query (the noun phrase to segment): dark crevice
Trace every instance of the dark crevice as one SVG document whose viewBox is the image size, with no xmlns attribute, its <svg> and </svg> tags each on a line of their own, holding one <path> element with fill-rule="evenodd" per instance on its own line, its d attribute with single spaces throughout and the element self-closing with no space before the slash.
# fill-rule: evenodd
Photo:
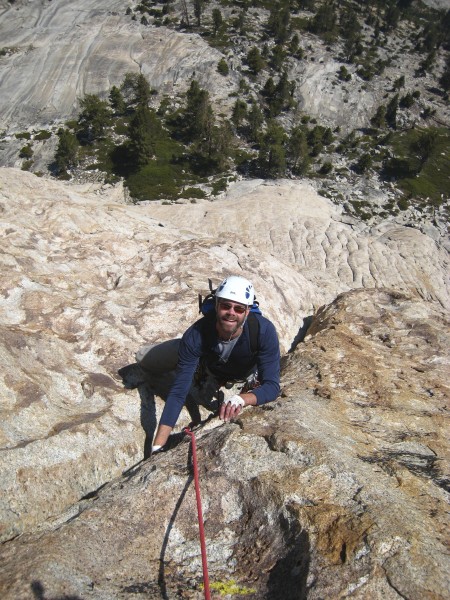
<svg viewBox="0 0 450 600">
<path fill-rule="evenodd" d="M 359 458 L 365 462 L 378 465 L 387 473 L 391 476 L 396 476 L 396 466 L 399 465 L 406 468 L 413 474 L 430 479 L 435 485 L 449 492 L 450 481 L 447 477 L 443 477 L 437 465 L 440 459 L 436 456 L 431 455 L 427 455 L 404 451 L 400 452 L 394 451 L 386 451 L 384 452 L 377 452 L 369 456 L 363 456 L 359 455 Z"/>
<path fill-rule="evenodd" d="M 341 551 L 340 554 L 340 559 L 343 565 L 346 561 L 347 557 L 347 549 L 345 541 L 342 545 Z"/>
<path fill-rule="evenodd" d="M 407 595 L 406 597 L 395 585 L 394 586 L 386 572 L 385 570 L 386 580 L 388 584 L 402 599 L 406 600 L 410 600 Z"/>
</svg>

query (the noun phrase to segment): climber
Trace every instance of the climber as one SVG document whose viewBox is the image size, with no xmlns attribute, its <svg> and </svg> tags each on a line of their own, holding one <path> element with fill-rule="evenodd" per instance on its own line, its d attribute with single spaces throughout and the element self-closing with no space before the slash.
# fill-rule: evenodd
<svg viewBox="0 0 450 600">
<path fill-rule="evenodd" d="M 152 448 L 152 453 L 162 451 L 184 405 L 189 412 L 194 425 L 201 421 L 199 404 L 218 414 L 222 420 L 229 421 L 237 417 L 246 405 L 261 405 L 276 399 L 279 393 L 280 353 L 278 338 L 274 325 L 257 310 L 253 310 L 255 295 L 252 283 L 241 276 L 228 276 L 215 291 L 215 305 L 212 310 L 188 328 L 181 339 L 170 340 L 161 344 L 143 347 L 136 355 L 137 362 L 146 372 L 169 371 L 176 367 L 176 375 L 166 400 Z M 227 398 L 221 389 L 231 390 Z"/>
</svg>

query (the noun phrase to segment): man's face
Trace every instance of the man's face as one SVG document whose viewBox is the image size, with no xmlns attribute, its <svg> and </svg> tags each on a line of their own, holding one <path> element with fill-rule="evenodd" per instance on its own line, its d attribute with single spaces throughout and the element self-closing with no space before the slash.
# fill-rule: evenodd
<svg viewBox="0 0 450 600">
<path fill-rule="evenodd" d="M 245 305 L 224 299 L 220 299 L 217 304 L 217 321 L 219 332 L 223 337 L 229 337 L 236 333 L 243 324 L 247 316 L 249 309 Z"/>
</svg>

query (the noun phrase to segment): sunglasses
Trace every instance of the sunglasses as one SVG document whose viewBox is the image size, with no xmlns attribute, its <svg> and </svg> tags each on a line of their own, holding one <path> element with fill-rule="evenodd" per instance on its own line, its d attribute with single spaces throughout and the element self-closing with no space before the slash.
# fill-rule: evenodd
<svg viewBox="0 0 450 600">
<path fill-rule="evenodd" d="M 235 305 L 229 302 L 222 302 L 220 300 L 218 304 L 221 310 L 223 310 L 228 311 L 232 309 L 237 314 L 242 314 L 246 312 L 247 308 L 246 306 L 239 305 Z"/>
</svg>

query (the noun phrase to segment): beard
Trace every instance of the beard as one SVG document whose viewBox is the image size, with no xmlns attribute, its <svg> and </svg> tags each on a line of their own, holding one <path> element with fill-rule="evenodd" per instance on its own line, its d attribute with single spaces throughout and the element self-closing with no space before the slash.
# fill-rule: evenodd
<svg viewBox="0 0 450 600">
<path fill-rule="evenodd" d="M 220 336 L 224 339 L 229 339 L 239 331 L 243 326 L 247 317 L 246 313 L 239 315 L 233 313 L 223 312 L 217 316 L 217 329 Z"/>
</svg>

